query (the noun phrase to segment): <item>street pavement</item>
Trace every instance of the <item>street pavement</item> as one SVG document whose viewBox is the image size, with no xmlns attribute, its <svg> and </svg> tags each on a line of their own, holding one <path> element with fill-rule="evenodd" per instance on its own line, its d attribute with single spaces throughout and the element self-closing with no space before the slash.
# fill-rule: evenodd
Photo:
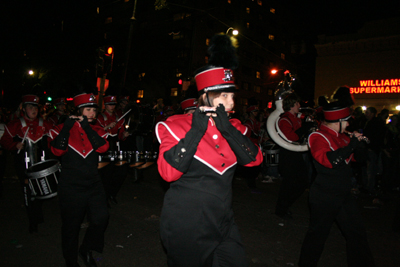
<svg viewBox="0 0 400 267">
<path fill-rule="evenodd" d="M 139 267 L 167 267 L 165 254 L 159 236 L 159 218 L 165 191 L 168 186 L 160 177 L 155 164 L 143 170 L 143 177 L 136 182 L 133 175 L 129 175 L 117 197 L 118 203 L 110 206 L 110 219 L 105 238 L 104 254 L 94 253 L 98 266 Z M 285 266 L 296 266 L 302 242 L 308 226 L 307 191 L 291 208 L 294 220 L 284 221 L 273 214 L 275 204 L 279 188 L 280 181 L 276 179 L 274 184 L 266 184 L 256 181 L 261 194 L 255 194 L 250 191 L 242 177 L 237 176 L 233 183 L 233 205 L 236 221 L 240 230 L 250 266 L 276 267 Z M 0 220 L 1 232 L 0 244 L 1 248 L 0 259 L 0 266 L 37 267 L 65 267 L 61 249 L 61 222 L 57 197 L 45 201 L 43 205 L 45 222 L 39 225 L 39 233 L 29 234 L 27 218 L 18 181 L 12 171 L 8 170 L 4 179 L 4 194 L 0 202 L 1 216 Z M 400 266 L 400 235 L 393 232 L 391 227 L 395 204 L 395 200 L 399 197 L 398 193 L 392 193 L 384 198 L 381 204 L 374 204 L 369 196 L 358 195 L 358 199 L 366 227 L 371 249 L 378 267 Z M 319 265 L 323 267 L 336 267 L 347 266 L 346 262 L 345 241 L 338 228 L 334 226 L 327 241 Z M 81 240 L 87 226 L 85 221 L 82 225 Z"/>
</svg>

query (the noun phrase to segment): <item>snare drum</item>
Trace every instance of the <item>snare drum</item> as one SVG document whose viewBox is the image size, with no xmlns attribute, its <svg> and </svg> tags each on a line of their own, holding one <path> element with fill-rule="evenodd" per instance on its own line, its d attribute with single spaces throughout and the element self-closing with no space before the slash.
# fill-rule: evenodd
<svg viewBox="0 0 400 267">
<path fill-rule="evenodd" d="M 99 169 L 100 169 L 106 166 L 110 163 L 110 154 L 108 153 L 104 154 L 99 154 L 98 170 Z"/>
<path fill-rule="evenodd" d="M 59 161 L 54 159 L 49 159 L 51 160 L 46 160 L 35 164 L 28 168 L 26 172 L 28 179 L 29 186 L 31 190 L 33 195 L 38 199 L 45 199 L 55 197 L 57 193 L 58 178 L 60 174 L 60 165 Z"/>
<path fill-rule="evenodd" d="M 279 162 L 279 148 L 277 145 L 273 144 L 266 145 L 268 146 L 263 147 L 263 150 L 264 162 L 267 167 L 272 166 L 278 166 Z"/>
<path fill-rule="evenodd" d="M 155 163 L 157 159 L 158 153 L 156 152 L 152 153 L 151 151 L 146 151 L 145 154 L 145 162 L 144 164 L 137 167 L 137 169 L 143 169 L 148 167 Z"/>
<path fill-rule="evenodd" d="M 121 166 L 127 163 L 128 163 L 128 159 L 129 153 L 128 155 L 127 151 L 118 151 L 116 156 L 115 163 L 116 166 Z"/>
<path fill-rule="evenodd" d="M 132 167 L 137 167 L 141 165 L 145 164 L 146 160 L 145 159 L 145 154 L 143 152 L 135 151 L 133 155 L 132 153 L 132 157 L 131 162 L 129 166 Z"/>
</svg>

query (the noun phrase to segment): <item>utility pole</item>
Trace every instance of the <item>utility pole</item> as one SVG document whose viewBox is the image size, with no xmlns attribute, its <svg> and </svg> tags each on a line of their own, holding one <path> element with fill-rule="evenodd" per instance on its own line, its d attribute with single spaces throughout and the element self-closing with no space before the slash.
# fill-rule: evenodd
<svg viewBox="0 0 400 267">
<path fill-rule="evenodd" d="M 128 40 L 125 59 L 124 69 L 124 73 L 122 83 L 121 82 L 122 86 L 118 89 L 120 90 L 119 95 L 121 95 L 121 88 L 123 88 L 125 87 L 126 79 L 128 68 L 129 61 L 130 55 L 131 47 L 133 36 L 136 19 L 135 17 L 136 11 L 137 0 L 135 0 L 134 5 L 133 13 L 131 18 L 130 19 L 130 27 L 128 35 Z"/>
</svg>

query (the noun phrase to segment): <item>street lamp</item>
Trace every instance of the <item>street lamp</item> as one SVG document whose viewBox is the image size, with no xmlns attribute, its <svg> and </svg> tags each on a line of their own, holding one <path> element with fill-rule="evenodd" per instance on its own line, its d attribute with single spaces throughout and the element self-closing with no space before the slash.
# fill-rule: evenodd
<svg viewBox="0 0 400 267">
<path fill-rule="evenodd" d="M 227 29 L 226 34 L 227 35 L 230 29 L 231 31 L 232 29 L 232 34 L 235 36 L 237 36 L 239 33 L 240 32 L 232 27 L 231 27 Z"/>
<path fill-rule="evenodd" d="M 28 73 L 28 74 L 32 76 L 34 74 L 33 70 L 29 70 Z"/>
<path fill-rule="evenodd" d="M 271 74 L 276 74 L 278 71 L 278 69 L 272 69 L 271 72 Z"/>
</svg>

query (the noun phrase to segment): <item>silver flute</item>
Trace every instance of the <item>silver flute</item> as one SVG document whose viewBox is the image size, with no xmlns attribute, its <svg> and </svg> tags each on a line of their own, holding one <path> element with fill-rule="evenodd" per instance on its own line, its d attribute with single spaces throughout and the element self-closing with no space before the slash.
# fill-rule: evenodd
<svg viewBox="0 0 400 267">
<path fill-rule="evenodd" d="M 360 141 L 364 141 L 365 142 L 368 144 L 370 143 L 370 140 L 368 139 L 369 138 L 363 135 L 362 135 L 358 137 Z M 355 134 L 352 132 L 345 131 L 345 133 L 349 135 L 351 137 L 353 137 Z"/>
</svg>

